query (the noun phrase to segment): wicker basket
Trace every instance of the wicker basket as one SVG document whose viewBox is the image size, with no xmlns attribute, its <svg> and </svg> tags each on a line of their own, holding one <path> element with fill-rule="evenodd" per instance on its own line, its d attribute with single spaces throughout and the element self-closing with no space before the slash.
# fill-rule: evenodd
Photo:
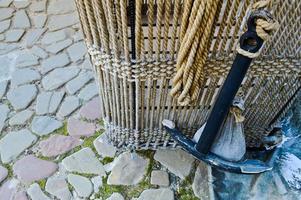
<svg viewBox="0 0 301 200">
<path fill-rule="evenodd" d="M 131 13 L 131 8 L 127 0 L 76 0 L 79 14 L 87 46 L 93 62 L 100 90 L 101 104 L 109 139 L 120 148 L 153 149 L 164 147 L 176 147 L 175 143 L 164 130 L 161 124 L 162 119 L 169 119 L 175 121 L 178 127 L 188 136 L 192 136 L 199 127 L 206 121 L 215 98 L 232 63 L 235 53 L 235 49 L 238 39 L 246 28 L 246 20 L 249 15 L 253 0 L 224 0 L 219 2 L 218 11 L 212 33 L 209 57 L 205 66 L 206 83 L 202 89 L 196 103 L 188 106 L 180 106 L 169 94 L 171 87 L 171 80 L 175 73 L 175 66 L 177 53 L 179 46 L 178 40 L 180 29 L 183 1 L 179 0 L 143 1 L 140 8 L 137 0 L 135 13 Z M 266 44 L 262 53 L 253 63 L 238 93 L 245 99 L 245 130 L 248 147 L 260 147 L 262 137 L 268 134 L 270 129 L 282 116 L 290 106 L 301 86 L 300 78 L 301 64 L 300 58 L 301 34 L 301 1 L 282 0 L 273 5 L 274 17 L 280 22 L 280 28 Z M 130 39 L 135 37 L 136 43 L 135 48 L 131 48 L 134 42 Z M 134 60 L 132 54 L 137 56 Z M 135 25 L 135 31 L 131 30 Z M 137 21 L 141 21 L 140 25 Z"/>
</svg>

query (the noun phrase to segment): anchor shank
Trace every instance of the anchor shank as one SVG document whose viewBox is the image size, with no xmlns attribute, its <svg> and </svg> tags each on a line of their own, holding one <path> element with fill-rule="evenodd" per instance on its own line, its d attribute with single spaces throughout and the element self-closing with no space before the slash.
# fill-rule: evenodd
<svg viewBox="0 0 301 200">
<path fill-rule="evenodd" d="M 196 149 L 200 152 L 206 154 L 208 153 L 220 129 L 222 124 L 228 113 L 233 100 L 244 78 L 251 63 L 252 59 L 239 54 L 237 54 L 230 71 L 219 93 L 206 124 L 203 132 L 197 144 L 196 145 Z"/>
</svg>

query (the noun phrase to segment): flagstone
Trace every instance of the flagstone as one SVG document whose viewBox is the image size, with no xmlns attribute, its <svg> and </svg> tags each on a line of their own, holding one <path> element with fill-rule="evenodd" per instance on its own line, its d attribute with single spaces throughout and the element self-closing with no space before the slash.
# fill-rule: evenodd
<svg viewBox="0 0 301 200">
<path fill-rule="evenodd" d="M 12 87 L 14 87 L 25 84 L 31 83 L 33 82 L 41 79 L 41 76 L 39 72 L 38 71 L 31 68 L 26 68 L 24 69 L 19 69 L 13 72 L 12 75 L 11 83 Z"/>
<path fill-rule="evenodd" d="M 61 102 L 64 97 L 65 93 L 64 91 L 61 91 L 57 92 L 44 92 L 40 93 L 37 97 L 37 102 L 35 107 L 37 116 L 38 115 L 51 114 L 54 114 L 57 110 Z"/>
<path fill-rule="evenodd" d="M 96 129 L 96 127 L 94 123 L 87 122 L 73 118 L 69 118 L 67 124 L 67 128 L 69 135 L 74 136 L 87 136 L 85 137 L 91 136 L 95 133 Z"/>
<path fill-rule="evenodd" d="M 26 129 L 22 129 L 22 130 L 10 132 L 3 137 L 0 141 L 0 151 L 1 159 L 3 163 L 8 163 L 10 162 L 19 156 L 22 152 L 33 144 L 34 144 L 37 138 L 30 131 Z"/>
<path fill-rule="evenodd" d="M 102 164 L 98 160 L 93 152 L 90 148 L 83 148 L 75 153 L 63 159 L 62 162 L 63 165 L 68 171 L 89 174 L 96 174 L 101 176 L 105 176 L 105 171 Z"/>
<path fill-rule="evenodd" d="M 59 199 L 62 200 L 71 200 L 72 196 L 72 195 L 69 190 L 67 183 L 64 178 L 53 177 L 49 177 L 46 183 L 45 190 L 49 193 L 53 195 Z"/>
<path fill-rule="evenodd" d="M 63 123 L 60 121 L 59 121 L 52 117 L 48 116 L 35 116 L 33 119 L 31 126 L 32 131 L 38 135 L 40 136 L 47 135 L 58 129 L 63 126 Z"/>
<path fill-rule="evenodd" d="M 80 116 L 84 118 L 89 120 L 93 120 L 100 119 L 101 117 L 101 112 L 100 101 L 99 97 L 96 97 L 94 98 L 83 106 L 82 107 L 79 112 Z"/>
<path fill-rule="evenodd" d="M 30 197 L 32 200 L 51 200 L 41 189 L 39 185 L 36 183 L 32 184 L 27 190 L 27 193 Z"/>
<path fill-rule="evenodd" d="M 78 108 L 79 108 L 80 104 L 80 99 L 74 96 L 69 96 L 65 98 L 59 110 L 58 111 L 57 116 L 61 119 L 62 119 L 67 116 L 68 116 L 72 113 Z"/>
<path fill-rule="evenodd" d="M 135 155 L 134 159 L 129 152 L 125 152 L 116 157 L 114 163 L 115 163 L 113 168 L 108 178 L 107 183 L 110 185 L 135 185 L 142 181 L 144 176 L 145 176 L 147 167 L 149 163 L 149 159 L 143 158 L 143 157 L 139 155 Z"/>
<path fill-rule="evenodd" d="M 0 134 L 5 125 L 5 121 L 7 120 L 8 116 L 8 115 L 10 111 L 9 107 L 5 104 L 0 104 Z"/>
<path fill-rule="evenodd" d="M 27 123 L 31 118 L 33 116 L 34 112 L 30 110 L 24 110 L 22 111 L 17 113 L 13 116 L 11 117 L 9 121 L 9 125 L 13 126 L 14 125 L 23 125 Z"/>
<path fill-rule="evenodd" d="M 52 135 L 51 137 L 47 139 L 40 142 L 39 145 L 40 151 L 44 157 L 51 157 L 60 155 L 65 153 L 69 151 L 75 147 L 83 143 L 82 142 L 79 138 L 78 138 L 70 136 L 58 135 Z"/>
<path fill-rule="evenodd" d="M 0 165 L 0 184 L 8 175 L 8 170 L 4 167 Z"/>
<path fill-rule="evenodd" d="M 27 14 L 25 10 L 18 10 L 15 14 L 13 21 L 13 27 L 16 28 L 29 28 L 30 26 L 30 21 Z"/>
<path fill-rule="evenodd" d="M 80 71 L 77 67 L 73 67 L 72 66 L 68 67 L 60 68 L 54 70 L 42 78 L 42 85 L 45 90 L 52 90 L 56 89 L 60 87 L 70 80 L 74 78 L 79 72 Z"/>
<path fill-rule="evenodd" d="M 53 162 L 40 159 L 32 155 L 28 155 L 17 161 L 13 166 L 13 170 L 14 174 L 18 177 L 18 179 L 25 183 L 31 183 L 31 182 L 40 180 L 48 177 L 52 175 L 58 168 L 57 164 Z"/>
<path fill-rule="evenodd" d="M 91 182 L 88 178 L 78 175 L 73 174 L 69 174 L 68 177 L 68 181 L 73 187 L 78 195 L 78 196 L 86 198 L 90 196 L 93 191 L 93 187 Z"/>
<path fill-rule="evenodd" d="M 184 151 L 180 149 L 176 149 L 178 150 L 157 150 L 154 156 L 154 159 L 159 162 L 174 174 L 182 179 L 185 179 L 189 174 L 192 168 L 192 165 L 194 161 L 194 158 L 190 155 Z"/>
</svg>

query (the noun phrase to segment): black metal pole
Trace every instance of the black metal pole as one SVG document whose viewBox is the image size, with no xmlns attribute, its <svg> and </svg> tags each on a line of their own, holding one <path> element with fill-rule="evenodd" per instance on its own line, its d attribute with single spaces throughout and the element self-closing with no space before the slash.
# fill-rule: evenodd
<svg viewBox="0 0 301 200">
<path fill-rule="evenodd" d="M 228 113 L 233 100 L 244 78 L 251 63 L 252 59 L 246 56 L 237 53 L 236 57 L 225 81 L 218 95 L 211 112 L 203 131 L 202 135 L 200 137 L 198 142 L 195 146 L 196 150 L 201 153 L 206 154 L 210 151 L 212 145 L 226 117 Z M 256 33 L 256 27 L 255 20 L 256 16 L 252 15 L 254 16 L 250 16 L 248 23 L 248 31 L 243 34 L 240 39 L 240 48 L 244 50 L 252 53 L 256 53 L 262 47 L 263 41 Z"/>
<path fill-rule="evenodd" d="M 252 60 L 249 58 L 238 54 L 235 59 L 231 69 L 219 93 L 210 115 L 208 119 L 203 132 L 197 144 L 196 145 L 196 149 L 200 152 L 206 154 L 208 153 L 215 138 L 224 120 L 228 113 L 233 100 L 248 69 Z"/>
</svg>

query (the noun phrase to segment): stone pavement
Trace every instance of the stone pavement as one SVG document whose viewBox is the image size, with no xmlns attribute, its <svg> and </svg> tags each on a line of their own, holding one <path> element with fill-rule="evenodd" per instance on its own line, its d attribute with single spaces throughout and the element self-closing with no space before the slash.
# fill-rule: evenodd
<svg viewBox="0 0 301 200">
<path fill-rule="evenodd" d="M 87 54 L 80 28 L 74 2 L 69 0 L 26 0 L 22 1 L 0 0 L 0 192 L 0 200 L 94 199 L 121 200 L 125 199 L 154 200 L 165 200 L 223 199 L 292 199 L 300 199 L 301 179 L 301 150 L 299 137 L 301 109 L 296 107 L 287 121 L 285 130 L 287 142 L 282 145 L 275 170 L 260 176 L 246 176 L 227 173 L 212 169 L 197 161 L 182 150 L 141 151 L 134 153 L 120 152 L 109 143 L 103 129 L 99 104 L 98 89 L 94 79 L 93 70 Z"/>
</svg>

